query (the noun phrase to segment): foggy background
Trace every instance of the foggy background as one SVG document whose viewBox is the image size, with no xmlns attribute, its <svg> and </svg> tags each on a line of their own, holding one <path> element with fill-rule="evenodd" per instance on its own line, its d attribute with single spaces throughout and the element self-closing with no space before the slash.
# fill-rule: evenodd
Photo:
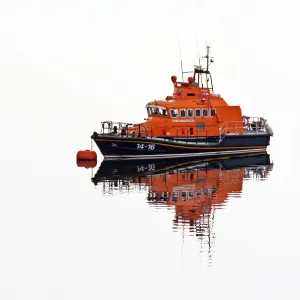
<svg viewBox="0 0 300 300">
<path fill-rule="evenodd" d="M 43 1 L 0 1 L 0 126 L 1 130 L 0 251 L 0 299 L 110 299 L 181 298 L 185 296 L 233 299 L 296 299 L 297 284 L 293 283 L 299 266 L 297 233 L 295 222 L 299 205 L 297 201 L 297 159 L 299 140 L 298 108 L 299 94 L 299 4 L 294 1 L 157 1 L 91 1 L 61 0 Z M 269 202 L 252 202 L 253 189 L 249 189 L 245 196 L 249 203 L 265 207 L 260 218 L 252 211 L 252 218 L 261 220 L 256 227 L 249 221 L 253 235 L 253 248 L 245 248 L 237 241 L 245 232 L 239 232 L 239 222 L 246 222 L 249 212 L 232 205 L 219 219 L 218 243 L 223 250 L 212 269 L 200 268 L 193 242 L 185 248 L 186 258 L 181 260 L 181 238 L 170 234 L 172 216 L 167 213 L 159 216 L 145 205 L 145 195 L 124 196 L 115 200 L 103 200 L 101 194 L 94 190 L 90 181 L 90 170 L 77 169 L 75 159 L 77 151 L 90 148 L 90 134 L 100 130 L 100 122 L 104 120 L 139 122 L 146 116 L 145 106 L 148 101 L 163 99 L 173 92 L 170 76 L 181 78 L 178 32 L 184 71 L 191 70 L 198 61 L 197 37 L 201 57 L 205 55 L 206 42 L 211 46 L 211 54 L 215 61 L 211 66 L 215 92 L 221 94 L 229 105 L 240 105 L 244 115 L 265 117 L 275 133 L 268 151 L 276 165 L 269 181 L 254 186 L 257 195 Z M 132 203 L 134 209 L 130 215 L 124 215 L 123 199 Z M 230 241 L 224 238 L 230 230 L 235 230 Z M 145 214 L 158 223 L 145 222 Z M 287 210 L 283 226 L 282 219 L 283 207 Z M 123 228 L 136 228 L 124 234 Z M 268 239 L 268 245 L 258 246 Z M 134 219 L 141 213 L 139 223 Z"/>
</svg>

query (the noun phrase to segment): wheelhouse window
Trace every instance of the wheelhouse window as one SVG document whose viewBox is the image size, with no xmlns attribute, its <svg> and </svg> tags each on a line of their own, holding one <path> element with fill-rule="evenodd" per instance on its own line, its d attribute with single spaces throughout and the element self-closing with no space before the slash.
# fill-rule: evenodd
<svg viewBox="0 0 300 300">
<path fill-rule="evenodd" d="M 188 109 L 187 112 L 188 117 L 191 117 L 189 118 L 193 117 L 194 113 L 193 109 Z"/>
<path fill-rule="evenodd" d="M 199 189 L 198 188 L 196 192 L 197 198 L 200 198 L 201 196 L 201 190 Z"/>
<path fill-rule="evenodd" d="M 153 115 L 157 115 L 158 113 L 158 109 L 154 107 L 151 107 L 151 114 Z"/>
<path fill-rule="evenodd" d="M 203 109 L 202 112 L 203 117 L 207 117 L 208 115 L 208 110 L 207 109 Z"/>
<path fill-rule="evenodd" d="M 176 109 L 171 109 L 170 111 L 172 118 L 177 118 L 178 116 L 178 110 Z"/>
<path fill-rule="evenodd" d="M 201 117 L 201 109 L 195 109 L 195 117 Z"/>
<path fill-rule="evenodd" d="M 214 108 L 213 108 L 211 109 L 210 110 L 210 116 L 213 117 L 216 115 L 216 112 Z"/>
<path fill-rule="evenodd" d="M 177 202 L 178 198 L 178 192 L 173 192 L 171 200 L 173 202 Z"/>
<path fill-rule="evenodd" d="M 181 118 L 185 118 L 186 116 L 186 110 L 185 109 L 181 109 L 180 112 L 180 116 Z"/>
<path fill-rule="evenodd" d="M 162 107 L 156 107 L 150 106 L 146 108 L 148 109 L 147 110 L 148 116 L 166 116 L 166 117 L 168 116 L 168 112 L 166 108 Z M 178 112 L 177 113 L 178 115 Z"/>
<path fill-rule="evenodd" d="M 162 116 L 168 116 L 167 111 L 165 108 L 159 108 L 158 111 L 159 111 L 159 115 Z"/>
</svg>

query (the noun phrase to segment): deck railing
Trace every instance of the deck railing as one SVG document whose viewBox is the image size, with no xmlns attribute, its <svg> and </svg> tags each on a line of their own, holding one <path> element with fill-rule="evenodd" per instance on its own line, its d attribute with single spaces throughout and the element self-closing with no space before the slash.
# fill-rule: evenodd
<svg viewBox="0 0 300 300">
<path fill-rule="evenodd" d="M 206 137 L 207 143 L 213 138 L 207 134 L 212 131 L 216 132 L 216 136 L 219 136 L 218 141 L 221 142 L 227 134 L 245 134 L 254 133 L 258 134 L 266 131 L 265 126 L 266 122 L 263 118 L 255 117 L 247 117 L 240 121 L 224 121 L 218 129 L 215 125 L 207 125 L 201 130 L 193 129 L 194 134 L 190 134 L 190 130 L 191 126 L 182 124 L 180 126 L 177 130 L 175 137 L 177 138 L 184 139 L 185 137 L 187 143 L 191 139 L 202 139 Z M 101 134 L 106 135 L 116 135 L 124 137 L 143 137 L 148 138 L 159 137 L 164 139 L 168 139 L 173 138 L 166 135 L 166 127 L 164 126 L 155 125 L 155 128 L 160 127 L 163 133 L 159 136 L 154 136 L 153 131 L 151 126 L 147 126 L 147 127 L 142 124 L 134 124 L 123 122 L 103 121 L 105 122 L 101 122 L 102 127 Z M 137 128 L 137 133 L 129 135 L 129 131 L 132 125 Z M 201 134 L 198 134 L 200 130 Z"/>
<path fill-rule="evenodd" d="M 101 134 L 108 135 L 120 135 L 118 134 L 124 135 L 128 135 L 128 130 L 129 126 L 131 126 L 134 124 L 123 122 L 104 121 L 102 122 L 101 123 Z"/>
<path fill-rule="evenodd" d="M 225 121 L 219 128 L 220 136 L 219 134 L 219 139 L 220 141 L 224 138 L 226 134 L 232 133 L 236 133 L 241 132 L 245 134 L 246 133 L 257 133 L 266 132 L 265 123 L 266 125 L 266 120 L 260 117 L 247 117 L 242 121 Z"/>
</svg>

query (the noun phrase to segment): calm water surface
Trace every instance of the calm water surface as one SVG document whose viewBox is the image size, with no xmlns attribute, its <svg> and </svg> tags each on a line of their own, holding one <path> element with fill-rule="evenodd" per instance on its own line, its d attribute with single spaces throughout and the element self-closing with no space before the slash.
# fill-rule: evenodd
<svg viewBox="0 0 300 300">
<path fill-rule="evenodd" d="M 169 233 L 175 232 L 181 237 L 183 250 L 185 237 L 195 237 L 195 247 L 199 249 L 199 261 L 208 261 L 203 264 L 212 265 L 213 261 L 213 255 L 216 250 L 216 233 L 215 226 L 218 210 L 225 209 L 230 200 L 242 198 L 243 185 L 252 184 L 256 181 L 266 181 L 273 167 L 269 154 L 265 153 L 258 155 L 251 155 L 232 158 L 226 157 L 215 159 L 192 159 L 152 161 L 102 162 L 96 174 L 92 178 L 92 182 L 101 190 L 103 197 L 121 197 L 125 194 L 135 195 L 148 204 L 150 209 L 157 211 L 162 210 L 168 211 L 168 220 L 172 215 L 172 229 Z"/>
<path fill-rule="evenodd" d="M 137 161 L 122 163 L 101 162 L 101 156 L 95 168 L 78 167 L 74 158 L 77 150 L 71 140 L 49 138 L 33 151 L 33 146 L 25 147 L 26 137 L 21 135 L 25 152 L 12 160 L 1 158 L 4 167 L 2 175 L 0 233 L 1 242 L 0 253 L 1 268 L 0 275 L 1 299 L 181 299 L 185 297 L 212 299 L 299 299 L 298 285 L 299 263 L 299 208 L 297 162 L 292 155 L 283 157 L 274 143 L 273 153 L 231 159 L 226 156 L 217 160 Z M 54 159 L 46 159 L 43 153 L 48 153 Z M 55 147 L 58 142 L 64 147 Z"/>
</svg>

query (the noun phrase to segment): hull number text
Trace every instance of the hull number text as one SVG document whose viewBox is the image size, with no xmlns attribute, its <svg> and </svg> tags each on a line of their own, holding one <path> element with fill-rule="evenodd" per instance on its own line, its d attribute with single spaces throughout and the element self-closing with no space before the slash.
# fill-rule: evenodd
<svg viewBox="0 0 300 300">
<path fill-rule="evenodd" d="M 144 149 L 151 150 L 155 150 L 155 144 L 137 144 L 137 149 Z"/>
<path fill-rule="evenodd" d="M 139 165 L 137 166 L 137 170 L 138 172 L 151 171 L 155 171 L 155 164 L 151 164 L 147 165 Z"/>
</svg>

